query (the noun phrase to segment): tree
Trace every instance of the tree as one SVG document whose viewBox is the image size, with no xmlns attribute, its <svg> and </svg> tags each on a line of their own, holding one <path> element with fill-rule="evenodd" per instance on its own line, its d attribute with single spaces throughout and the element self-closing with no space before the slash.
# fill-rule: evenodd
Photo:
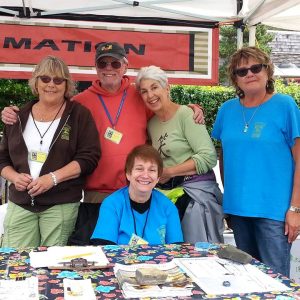
<svg viewBox="0 0 300 300">
<path fill-rule="evenodd" d="M 228 84 L 227 67 L 230 57 L 237 49 L 237 28 L 232 25 L 228 25 L 220 27 L 220 36 L 219 55 L 220 59 L 219 76 L 219 82 L 222 84 Z M 267 44 L 273 40 L 274 36 L 273 34 L 267 32 L 268 28 L 267 26 L 260 24 L 256 26 L 256 46 L 264 51 L 269 54 L 271 53 L 271 47 Z M 243 42 L 244 46 L 248 46 L 249 35 L 249 31 L 246 26 L 243 33 Z"/>
</svg>

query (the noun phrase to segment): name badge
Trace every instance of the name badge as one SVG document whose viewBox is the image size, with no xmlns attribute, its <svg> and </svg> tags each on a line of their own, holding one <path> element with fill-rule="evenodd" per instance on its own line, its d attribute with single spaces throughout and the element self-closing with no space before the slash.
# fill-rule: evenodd
<svg viewBox="0 0 300 300">
<path fill-rule="evenodd" d="M 119 144 L 122 138 L 123 134 L 120 132 L 115 130 L 115 129 L 108 127 L 105 132 L 104 137 L 112 142 L 113 142 L 117 144 Z"/>
<path fill-rule="evenodd" d="M 29 154 L 29 160 L 32 161 L 38 162 L 40 163 L 44 163 L 46 161 L 48 153 L 40 151 L 30 151 Z"/>
<path fill-rule="evenodd" d="M 142 238 L 137 235 L 133 233 L 130 239 L 129 244 L 130 246 L 135 245 L 143 245 L 148 244 L 148 242 Z"/>
</svg>

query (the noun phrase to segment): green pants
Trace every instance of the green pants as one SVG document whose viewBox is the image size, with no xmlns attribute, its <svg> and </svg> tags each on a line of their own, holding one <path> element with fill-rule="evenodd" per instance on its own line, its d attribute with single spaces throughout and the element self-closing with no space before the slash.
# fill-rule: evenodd
<svg viewBox="0 0 300 300">
<path fill-rule="evenodd" d="M 8 203 L 7 212 L 4 221 L 4 233 L 2 243 L 2 247 L 27 247 L 50 246 L 58 245 L 59 246 L 63 246 L 67 244 L 67 241 L 75 226 L 78 212 L 79 202 L 75 203 L 63 204 L 56 205 L 42 212 L 34 213 L 24 209 L 10 201 Z"/>
</svg>

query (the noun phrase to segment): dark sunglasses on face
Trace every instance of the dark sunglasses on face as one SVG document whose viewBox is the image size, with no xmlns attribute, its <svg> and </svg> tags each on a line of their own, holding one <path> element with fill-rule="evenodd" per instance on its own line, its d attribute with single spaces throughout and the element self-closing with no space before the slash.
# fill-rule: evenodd
<svg viewBox="0 0 300 300">
<path fill-rule="evenodd" d="M 240 77 L 245 77 L 248 73 L 249 69 L 253 74 L 258 74 L 262 69 L 264 66 L 266 69 L 267 65 L 265 64 L 255 64 L 247 68 L 241 68 L 234 70 L 234 75 L 238 75 Z"/>
<path fill-rule="evenodd" d="M 106 61 L 97 61 L 97 66 L 99 69 L 103 69 L 107 67 L 109 64 L 112 68 L 117 69 L 121 68 L 122 64 L 120 61 L 104 62 Z"/>
<path fill-rule="evenodd" d="M 39 77 L 43 83 L 47 83 L 46 84 L 51 82 L 51 79 L 55 85 L 59 85 L 63 83 L 66 79 L 58 77 L 55 77 L 53 78 L 49 76 L 43 75 L 45 76 L 39 76 Z"/>
</svg>

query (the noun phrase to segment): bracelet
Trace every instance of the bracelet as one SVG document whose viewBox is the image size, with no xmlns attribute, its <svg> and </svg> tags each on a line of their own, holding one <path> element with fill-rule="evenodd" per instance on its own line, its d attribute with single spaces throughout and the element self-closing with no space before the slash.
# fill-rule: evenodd
<svg viewBox="0 0 300 300">
<path fill-rule="evenodd" d="M 50 176 L 51 175 L 53 182 L 54 186 L 57 186 L 57 179 L 56 175 L 52 172 L 49 172 Z"/>
<path fill-rule="evenodd" d="M 300 207 L 290 206 L 289 210 L 293 212 L 300 213 Z"/>
</svg>

